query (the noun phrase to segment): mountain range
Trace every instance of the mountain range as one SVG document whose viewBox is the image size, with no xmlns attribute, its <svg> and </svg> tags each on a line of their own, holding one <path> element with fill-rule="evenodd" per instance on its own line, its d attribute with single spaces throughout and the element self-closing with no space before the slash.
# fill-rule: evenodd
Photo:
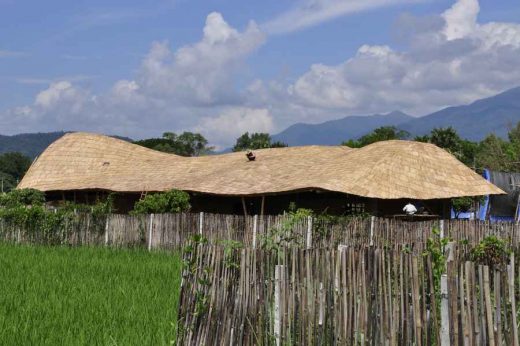
<svg viewBox="0 0 520 346">
<path fill-rule="evenodd" d="M 397 110 L 387 114 L 355 116 L 350 116 L 317 124 L 308 124 L 302 123 L 294 124 L 278 134 L 272 136 L 272 140 L 284 142 L 291 146 L 306 145 L 337 145 L 346 140 L 358 138 L 381 126 L 394 126 L 400 129 L 408 131 L 412 136 L 428 134 L 433 128 L 453 126 L 463 138 L 475 141 L 481 140 L 491 132 L 505 139 L 510 128 L 520 121 L 520 86 L 488 98 L 482 99 L 466 105 L 445 108 L 436 112 L 420 117 L 413 117 Z M 22 134 L 11 136 L 0 136 L 0 154 L 7 152 L 18 151 L 32 158 L 36 157 L 51 143 L 65 134 L 65 132 L 52 132 L 50 133 L 38 133 Z M 131 140 L 123 137 L 118 137 L 127 140 Z"/>
<path fill-rule="evenodd" d="M 356 139 L 381 126 L 395 126 L 400 129 L 408 131 L 412 136 L 428 134 L 433 128 L 452 126 L 464 138 L 475 141 L 481 140 L 491 132 L 505 139 L 510 128 L 520 121 L 520 86 L 494 96 L 476 101 L 468 105 L 449 107 L 422 117 L 413 117 L 397 111 L 385 115 L 355 116 L 349 116 L 339 119 L 317 124 L 296 124 L 273 136 L 273 140 L 282 141 L 291 146 L 315 144 L 324 145 L 336 145 L 349 139 Z"/>
</svg>

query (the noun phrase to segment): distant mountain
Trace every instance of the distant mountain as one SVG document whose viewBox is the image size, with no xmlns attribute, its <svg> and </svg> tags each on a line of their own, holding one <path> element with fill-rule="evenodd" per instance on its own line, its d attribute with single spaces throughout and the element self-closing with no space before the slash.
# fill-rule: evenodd
<svg viewBox="0 0 520 346">
<path fill-rule="evenodd" d="M 61 132 L 37 133 L 31 133 L 14 135 L 10 136 L 0 135 L 0 154 L 8 152 L 19 152 L 31 158 L 34 158 L 42 153 L 51 143 L 60 138 L 68 132 L 59 131 Z M 128 141 L 132 141 L 130 138 L 118 136 L 113 136 L 113 137 Z"/>
<path fill-rule="evenodd" d="M 494 133 L 497 135 L 505 138 L 510 128 L 520 121 L 520 86 L 494 96 L 476 101 L 468 105 L 452 107 L 447 108 L 419 118 L 416 118 L 399 127 L 415 135 L 421 135 L 429 133 L 434 127 L 446 127 L 451 126 L 457 130 L 461 137 L 471 140 L 481 140 L 490 133 Z"/>
<path fill-rule="evenodd" d="M 301 123 L 295 124 L 278 134 L 272 136 L 274 141 L 281 141 L 291 146 L 319 144 L 320 145 L 337 145 L 349 139 L 355 139 L 381 126 L 399 126 L 415 118 L 399 111 L 395 111 L 385 115 L 357 116 L 351 116 L 318 124 L 307 124 Z"/>
<path fill-rule="evenodd" d="M 273 136 L 273 139 L 287 143 L 292 146 L 317 144 L 318 145 L 336 145 L 348 139 L 356 139 L 370 132 L 377 127 L 386 126 L 395 126 L 400 129 L 408 131 L 412 136 L 428 134 L 433 128 L 453 126 L 463 138 L 475 141 L 481 140 L 490 133 L 494 133 L 499 136 L 505 138 L 510 128 L 520 121 L 520 86 L 491 97 L 479 100 L 467 105 L 446 108 L 422 117 L 412 117 L 400 112 L 393 112 L 386 115 L 358 116 L 351 116 L 318 124 L 295 124 L 278 134 Z"/>
<path fill-rule="evenodd" d="M 53 142 L 63 136 L 66 133 L 61 131 L 60 132 L 40 133 L 18 134 L 19 135 L 8 136 L 0 135 L 0 154 L 8 152 L 20 152 L 32 158 L 34 158 L 40 154 L 43 150 Z"/>
</svg>

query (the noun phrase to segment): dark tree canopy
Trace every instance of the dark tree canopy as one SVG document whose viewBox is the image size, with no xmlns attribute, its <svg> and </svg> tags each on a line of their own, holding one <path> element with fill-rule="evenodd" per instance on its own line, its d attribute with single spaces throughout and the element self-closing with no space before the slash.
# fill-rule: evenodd
<svg viewBox="0 0 520 346">
<path fill-rule="evenodd" d="M 176 154 L 182 156 L 199 156 L 209 154 L 213 149 L 213 147 L 208 146 L 208 142 L 205 137 L 198 133 L 184 132 L 180 135 L 170 132 L 165 132 L 162 138 L 154 138 L 146 139 L 134 142 L 136 144 L 159 151 Z"/>
<path fill-rule="evenodd" d="M 252 133 L 246 132 L 237 139 L 235 144 L 232 150 L 235 152 L 239 151 L 259 149 L 268 148 L 287 147 L 288 145 L 282 142 L 278 141 L 273 142 L 269 134 L 267 133 Z"/>
<path fill-rule="evenodd" d="M 479 142 L 472 141 L 461 138 L 453 127 L 439 128 L 434 128 L 428 135 L 417 136 L 412 140 L 420 142 L 431 143 L 448 151 L 463 163 L 472 168 L 479 171 L 485 168 L 498 171 L 511 172 L 511 171 L 520 172 L 520 121 L 516 126 L 510 129 L 507 141 L 493 134 L 488 135 L 485 139 Z M 406 131 L 402 131 L 392 126 L 385 126 L 377 129 L 363 136 L 356 140 L 349 139 L 341 144 L 355 148 L 359 148 L 374 142 L 395 139 L 405 139 L 410 136 Z"/>
<path fill-rule="evenodd" d="M 348 146 L 354 148 L 360 148 L 373 143 L 381 141 L 390 140 L 398 140 L 407 139 L 410 135 L 407 131 L 401 130 L 393 126 L 384 126 L 378 128 L 356 140 L 349 140 L 342 143 L 342 145 Z"/>
<path fill-rule="evenodd" d="M 29 168 L 31 164 L 31 159 L 23 154 L 16 152 L 11 152 L 0 155 L 0 190 L 3 184 L 3 191 L 6 192 L 16 187 L 17 183 L 22 179 L 26 172 Z"/>
</svg>

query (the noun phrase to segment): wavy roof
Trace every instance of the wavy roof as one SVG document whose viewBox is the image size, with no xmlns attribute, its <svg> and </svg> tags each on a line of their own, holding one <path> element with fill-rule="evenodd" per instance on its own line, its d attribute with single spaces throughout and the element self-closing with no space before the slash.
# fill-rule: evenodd
<svg viewBox="0 0 520 346">
<path fill-rule="evenodd" d="M 408 141 L 382 141 L 356 150 L 343 146 L 314 146 L 279 148 L 256 150 L 256 161 L 248 161 L 243 152 L 200 157 L 184 157 L 159 152 L 106 136 L 87 133 L 68 133 L 50 145 L 34 163 L 20 183 L 18 188 L 35 188 L 43 191 L 97 189 L 125 192 L 160 191 L 174 189 L 203 193 L 240 196 L 274 194 L 292 191 L 313 190 L 326 190 L 373 198 L 390 199 L 406 198 L 415 199 L 435 199 L 492 194 L 503 194 L 502 190 L 487 181 L 467 167 L 446 151 L 431 144 Z"/>
</svg>

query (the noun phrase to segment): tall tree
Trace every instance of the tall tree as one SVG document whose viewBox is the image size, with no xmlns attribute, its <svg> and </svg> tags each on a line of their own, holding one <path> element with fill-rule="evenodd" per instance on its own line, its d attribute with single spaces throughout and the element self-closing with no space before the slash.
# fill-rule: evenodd
<svg viewBox="0 0 520 346">
<path fill-rule="evenodd" d="M 211 153 L 213 147 L 208 146 L 208 142 L 205 137 L 198 133 L 184 132 L 182 134 L 178 135 L 172 132 L 165 132 L 162 138 L 152 138 L 133 142 L 136 144 L 141 145 L 156 150 L 164 152 L 172 153 L 183 156 L 199 156 Z"/>
<path fill-rule="evenodd" d="M 20 153 L 16 152 L 11 152 L 0 155 L 0 190 L 2 185 L 3 185 L 4 192 L 8 191 L 14 188 L 18 182 L 22 179 L 26 172 L 29 168 L 31 164 L 31 159 L 24 155 Z"/>
<path fill-rule="evenodd" d="M 246 132 L 237 139 L 235 144 L 232 150 L 235 152 L 239 151 L 259 149 L 268 148 L 287 147 L 288 145 L 282 142 L 277 141 L 273 142 L 269 134 L 267 133 L 252 133 Z"/>
<path fill-rule="evenodd" d="M 478 167 L 483 168 L 500 171 L 510 171 L 512 167 L 512 161 L 510 155 L 508 155 L 509 147 L 509 143 L 493 134 L 489 134 L 483 141 L 479 143 L 476 155 L 476 160 Z"/>
<path fill-rule="evenodd" d="M 342 145 L 348 146 L 354 148 L 359 148 L 376 142 L 390 140 L 400 140 L 407 139 L 410 135 L 407 131 L 401 130 L 393 126 L 384 126 L 375 129 L 371 132 L 363 136 L 356 140 L 349 140 L 342 143 Z"/>
</svg>

